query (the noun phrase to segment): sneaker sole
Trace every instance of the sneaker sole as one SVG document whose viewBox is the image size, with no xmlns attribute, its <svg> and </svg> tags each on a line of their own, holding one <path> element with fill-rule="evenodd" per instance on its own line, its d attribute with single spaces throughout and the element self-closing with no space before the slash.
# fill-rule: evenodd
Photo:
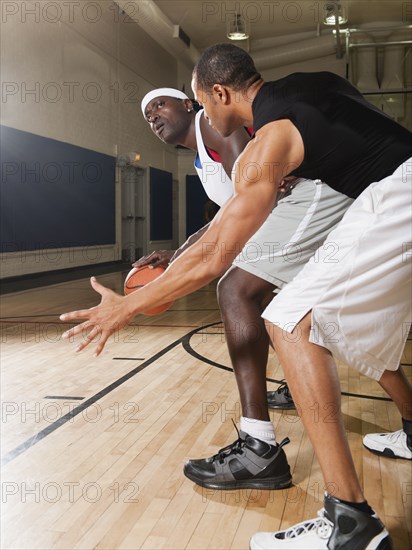
<svg viewBox="0 0 412 550">
<path fill-rule="evenodd" d="M 289 403 L 281 404 L 273 404 L 269 403 L 267 404 L 268 408 L 276 410 L 289 410 L 296 409 L 295 404 L 293 403 L 287 404 Z"/>
<path fill-rule="evenodd" d="M 383 536 L 384 538 L 382 539 L 382 533 L 380 534 L 371 541 L 366 548 L 366 550 L 394 550 L 393 544 L 390 537 L 386 530 Z M 266 550 L 262 546 L 258 545 L 253 541 L 251 539 L 249 547 L 250 550 Z M 375 545 L 378 544 L 378 546 Z"/>
<path fill-rule="evenodd" d="M 290 474 L 274 478 L 270 478 L 250 480 L 238 480 L 223 482 L 204 481 L 191 473 L 184 470 L 184 475 L 199 486 L 211 489 L 220 490 L 252 489 L 269 490 L 275 490 L 286 489 L 292 485 L 292 478 Z"/>
<path fill-rule="evenodd" d="M 390 536 L 386 529 L 383 532 L 376 536 L 373 540 L 369 542 L 368 547 L 367 545 L 366 550 L 395 550 Z"/>
<path fill-rule="evenodd" d="M 395 454 L 392 449 L 386 447 L 381 450 L 379 449 L 373 449 L 364 444 L 363 444 L 365 448 L 369 450 L 371 452 L 377 455 L 383 456 L 387 458 L 398 459 L 408 460 L 412 460 L 412 456 L 410 457 L 403 457 L 405 456 Z"/>
</svg>

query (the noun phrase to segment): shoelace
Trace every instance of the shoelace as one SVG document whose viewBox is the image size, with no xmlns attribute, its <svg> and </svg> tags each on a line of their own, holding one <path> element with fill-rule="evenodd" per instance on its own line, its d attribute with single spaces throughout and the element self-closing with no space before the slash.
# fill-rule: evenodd
<svg viewBox="0 0 412 550">
<path fill-rule="evenodd" d="M 326 518 L 324 514 L 324 508 L 317 513 L 319 517 L 305 522 L 300 523 L 286 530 L 282 533 L 284 539 L 292 539 L 304 534 L 307 534 L 313 531 L 316 531 L 316 533 L 320 538 L 325 539 L 330 538 L 333 528 L 333 523 Z"/>
<path fill-rule="evenodd" d="M 390 434 L 386 433 L 383 433 L 379 435 L 386 437 L 385 438 L 392 443 L 397 443 L 399 439 L 403 437 L 404 432 L 403 430 L 399 430 Z"/>
<path fill-rule="evenodd" d="M 217 454 L 212 457 L 212 461 L 219 460 L 220 464 L 222 464 L 225 458 L 231 454 L 241 454 L 243 448 L 246 444 L 246 441 L 240 438 L 240 434 L 238 429 L 232 418 L 232 422 L 236 430 L 238 435 L 238 439 L 233 443 L 219 450 Z"/>
<path fill-rule="evenodd" d="M 286 395 L 287 397 L 291 398 L 291 394 L 290 394 L 288 386 L 286 381 L 282 381 L 282 383 L 281 383 L 276 391 L 276 393 L 282 394 L 282 393 Z"/>
</svg>

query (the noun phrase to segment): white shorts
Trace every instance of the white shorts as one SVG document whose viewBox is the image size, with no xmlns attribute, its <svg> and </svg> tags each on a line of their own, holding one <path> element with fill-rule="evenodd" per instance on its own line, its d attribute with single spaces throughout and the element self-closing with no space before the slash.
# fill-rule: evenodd
<svg viewBox="0 0 412 550">
<path fill-rule="evenodd" d="M 329 349 L 335 357 L 370 377 L 379 380 L 385 370 L 396 370 L 410 329 L 412 313 L 411 308 L 412 289 L 411 274 L 412 241 L 411 230 L 412 196 L 412 158 L 398 168 L 393 175 L 371 185 L 359 196 L 348 210 L 340 223 L 330 234 L 325 242 L 292 282 L 283 289 L 268 306 L 262 316 L 277 326 L 290 333 L 308 312 L 312 310 L 312 328 L 310 341 Z"/>
<path fill-rule="evenodd" d="M 314 254 L 330 232 L 342 218 L 348 208 L 354 200 L 338 192 L 319 180 L 300 179 L 296 183 L 290 194 L 280 200 L 261 227 L 246 244 L 234 262 L 235 266 L 271 283 L 279 289 L 289 283 Z"/>
</svg>

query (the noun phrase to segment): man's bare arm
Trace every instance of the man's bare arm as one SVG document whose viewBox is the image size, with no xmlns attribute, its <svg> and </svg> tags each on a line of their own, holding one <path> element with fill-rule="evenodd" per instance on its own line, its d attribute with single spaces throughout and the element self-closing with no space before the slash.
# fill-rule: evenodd
<svg viewBox="0 0 412 550">
<path fill-rule="evenodd" d="M 264 222 L 274 205 L 279 184 L 285 175 L 302 162 L 304 156 L 303 143 L 299 133 L 290 121 L 282 120 L 267 125 L 261 129 L 239 158 L 234 171 L 235 194 L 220 210 L 203 236 L 176 259 L 160 277 L 143 288 L 125 297 L 121 297 L 93 280 L 93 288 L 102 295 L 101 304 L 95 308 L 68 313 L 62 316 L 62 320 L 85 319 L 83 323 L 65 333 L 66 338 L 90 329 L 89 335 L 77 349 L 83 349 L 95 338 L 100 335 L 96 354 L 100 353 L 109 337 L 115 330 L 124 326 L 138 313 L 194 292 L 224 272 L 231 264 L 246 242 Z"/>
</svg>

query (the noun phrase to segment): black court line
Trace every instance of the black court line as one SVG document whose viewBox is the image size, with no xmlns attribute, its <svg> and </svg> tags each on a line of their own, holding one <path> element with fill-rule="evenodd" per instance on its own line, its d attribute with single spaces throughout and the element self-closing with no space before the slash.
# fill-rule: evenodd
<svg viewBox="0 0 412 550">
<path fill-rule="evenodd" d="M 200 331 L 196 334 L 205 335 L 220 335 L 224 336 L 226 334 L 223 332 L 214 332 L 208 331 L 206 332 Z M 412 366 L 412 363 L 405 363 L 401 362 L 400 365 L 401 366 L 405 367 L 406 366 Z"/>
<path fill-rule="evenodd" d="M 86 398 L 85 397 L 81 397 L 65 396 L 46 396 L 42 399 L 46 399 L 65 400 L 77 401 L 81 401 Z"/>
<path fill-rule="evenodd" d="M 221 323 L 220 321 L 200 327 L 197 327 L 162 350 L 147 360 L 139 366 L 133 369 L 123 376 L 78 406 L 74 408 L 65 415 L 19 445 L 4 456 L 1 460 L 1 465 L 4 466 L 32 447 L 37 443 L 75 417 L 97 401 L 105 396 L 140 372 L 174 348 L 181 344 L 189 354 L 203 362 L 210 365 L 233 373 L 233 369 L 213 361 L 197 353 L 191 346 L 190 341 L 193 335 L 200 333 L 203 334 L 212 334 L 210 333 L 202 333 L 203 330 Z M 389 398 L 349 393 L 350 392 L 341 392 L 341 395 L 384 401 L 393 401 Z M 279 384 L 284 381 L 269 378 L 265 380 Z"/>
<path fill-rule="evenodd" d="M 16 323 L 20 322 L 21 324 L 25 323 L 29 323 L 32 321 L 20 321 L 27 319 L 42 318 L 49 317 L 56 320 L 57 324 L 66 325 L 68 324 L 71 325 L 75 323 L 71 322 L 64 322 L 60 320 L 61 311 L 57 313 L 49 314 L 38 314 L 20 315 L 4 316 L 0 317 L 0 322 L 3 323 L 11 322 Z M 162 326 L 184 328 L 204 328 L 197 325 L 157 325 L 135 324 L 131 323 L 127 326 Z M 185 312 L 192 311 L 220 311 L 217 309 L 212 309 L 208 310 L 200 309 L 191 310 L 187 309 L 167 310 L 177 312 L 181 311 Z M 40 321 L 38 324 L 42 324 Z"/>
<path fill-rule="evenodd" d="M 142 358 L 134 357 L 136 358 L 126 357 L 114 357 L 111 359 L 116 360 L 143 360 L 146 358 Z"/>
<path fill-rule="evenodd" d="M 16 318 L 11 318 L 5 321 L 6 318 L 0 319 L 0 324 L 3 324 L 12 326 L 19 325 L 17 326 L 34 324 L 38 326 L 45 325 L 58 325 L 56 326 L 65 325 L 74 326 L 73 322 L 68 321 L 64 322 L 58 319 L 54 322 L 50 321 L 35 321 L 27 320 L 23 321 L 13 320 Z M 127 327 L 155 328 L 204 328 L 197 325 L 187 325 L 165 324 L 128 324 Z M 28 316 L 29 319 L 31 316 Z"/>
<path fill-rule="evenodd" d="M 133 369 L 123 376 L 88 399 L 36 434 L 32 436 L 24 442 L 13 449 L 1 459 L 1 465 L 4 466 L 32 447 L 46 437 L 78 415 L 94 403 L 108 394 L 130 379 L 164 355 L 174 348 L 181 344 L 186 337 L 190 337 L 198 331 L 213 326 L 218 323 L 212 323 L 212 324 L 196 328 L 187 335 L 180 338 L 172 343 L 137 367 Z"/>
<path fill-rule="evenodd" d="M 118 274 L 127 273 L 131 266 L 124 261 L 115 261 L 113 262 L 106 262 L 92 265 L 80 266 L 47 272 L 42 272 L 19 276 L 4 278 L 1 282 L 1 289 L 3 294 L 7 294 L 11 293 L 37 289 L 46 286 L 64 283 L 71 281 L 75 281 L 80 282 L 81 279 L 87 279 L 93 275 L 98 277 L 113 274 Z"/>
<path fill-rule="evenodd" d="M 44 317 L 48 317 L 59 318 L 60 314 L 61 313 L 57 313 L 53 314 L 36 314 L 28 315 L 12 316 L 0 317 L 0 320 L 7 320 L 22 319 L 29 318 Z"/>
<path fill-rule="evenodd" d="M 220 334 L 218 333 L 212 333 L 196 331 L 192 331 L 182 339 L 182 345 L 187 352 L 195 358 L 203 362 L 223 370 L 233 372 L 233 369 L 213 361 L 201 355 L 193 349 L 190 343 L 190 340 L 194 334 Z M 391 402 L 392 399 L 385 397 L 373 396 L 362 394 L 356 394 L 349 392 L 341 392 L 341 395 L 360 398 L 364 399 L 368 399 Z M 266 377 L 266 381 L 273 382 L 279 384 L 285 381 L 283 380 L 278 380 Z"/>
<path fill-rule="evenodd" d="M 203 312 L 220 311 L 220 309 L 218 308 L 208 309 L 202 308 L 198 308 L 200 309 L 170 309 L 166 311 L 177 313 L 175 312 L 199 312 L 199 311 Z"/>
</svg>

